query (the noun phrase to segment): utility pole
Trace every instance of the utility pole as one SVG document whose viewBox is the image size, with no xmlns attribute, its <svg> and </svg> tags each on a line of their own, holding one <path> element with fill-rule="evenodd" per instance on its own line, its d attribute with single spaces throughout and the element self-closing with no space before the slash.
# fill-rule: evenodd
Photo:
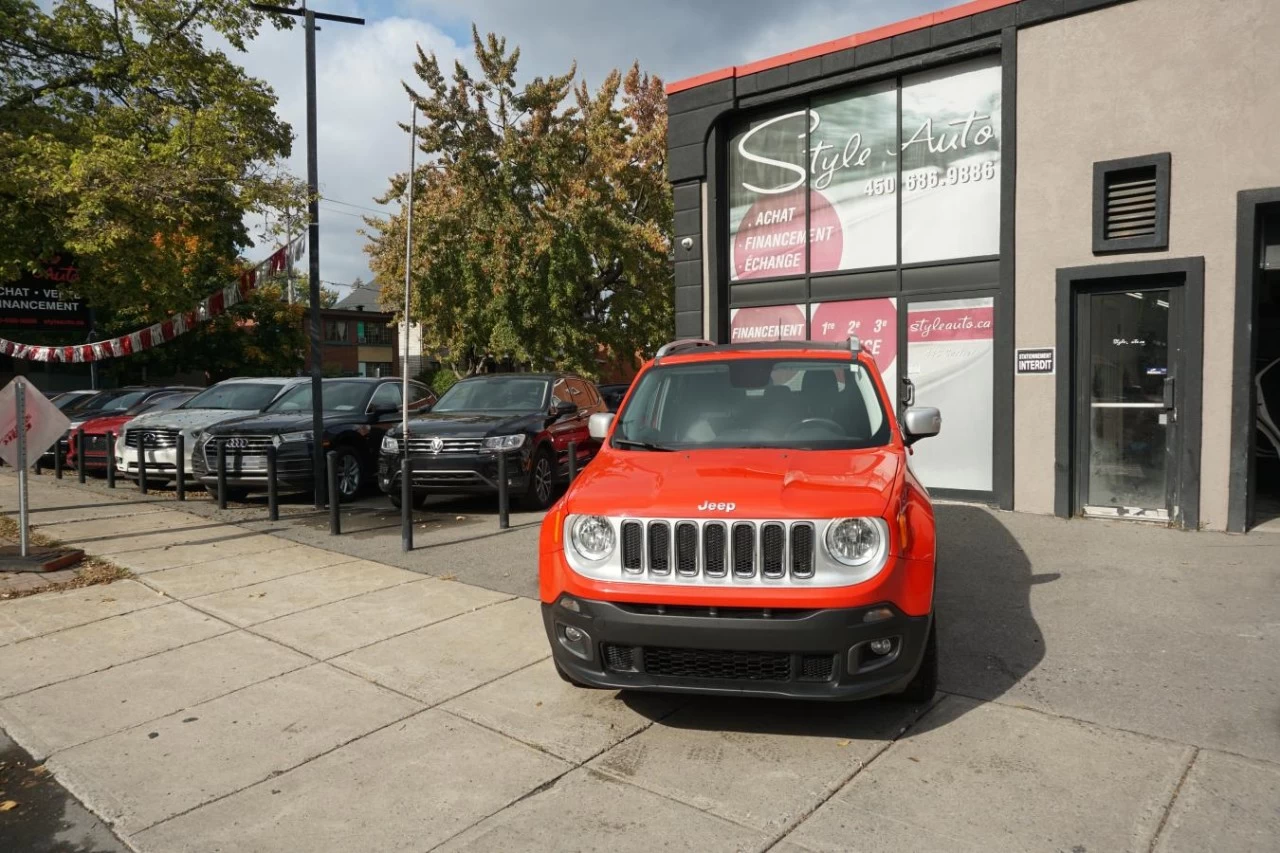
<svg viewBox="0 0 1280 853">
<path fill-rule="evenodd" d="M 323 442 L 323 416 L 321 348 L 321 288 L 319 258 L 319 190 L 318 186 L 315 33 L 317 20 L 364 25 L 363 18 L 316 12 L 307 8 L 297 9 L 252 2 L 252 9 L 263 12 L 304 18 L 307 107 L 307 134 L 309 211 L 308 242 L 309 264 L 311 378 L 313 415 L 313 475 L 315 486 L 315 509 L 321 509 L 325 504 L 326 482 L 326 466 Z"/>
</svg>

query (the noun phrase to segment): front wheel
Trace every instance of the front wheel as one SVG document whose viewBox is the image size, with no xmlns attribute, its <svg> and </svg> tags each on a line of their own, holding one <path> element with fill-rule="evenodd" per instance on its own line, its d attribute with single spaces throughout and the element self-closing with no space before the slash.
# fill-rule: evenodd
<svg viewBox="0 0 1280 853">
<path fill-rule="evenodd" d="M 337 481 L 337 489 L 339 501 L 345 503 L 356 499 L 359 495 L 364 482 L 363 469 L 359 458 L 354 451 L 349 448 L 337 448 L 335 462 Z"/>
<path fill-rule="evenodd" d="M 551 454 L 545 446 L 536 452 L 531 463 L 526 491 L 521 500 L 522 507 L 531 511 L 543 511 L 550 507 L 553 502 L 554 492 L 554 468 Z"/>
<path fill-rule="evenodd" d="M 916 674 L 904 690 L 897 694 L 894 698 L 913 703 L 922 703 L 931 700 L 937 691 L 939 675 L 937 653 L 937 619 L 936 614 L 931 623 L 924 654 Z"/>
</svg>

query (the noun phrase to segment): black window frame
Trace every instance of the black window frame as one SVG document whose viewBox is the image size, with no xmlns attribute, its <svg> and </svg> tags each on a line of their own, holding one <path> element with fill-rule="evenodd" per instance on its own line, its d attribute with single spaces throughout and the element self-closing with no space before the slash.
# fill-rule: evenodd
<svg viewBox="0 0 1280 853">
<path fill-rule="evenodd" d="M 1168 251 L 1169 240 L 1171 154 L 1167 152 L 1097 162 L 1093 163 L 1092 228 L 1093 255 L 1099 255 L 1139 252 Z M 1114 173 L 1142 168 L 1155 168 L 1156 185 L 1155 231 L 1152 235 L 1107 239 L 1105 225 L 1106 185 L 1108 176 Z"/>
</svg>

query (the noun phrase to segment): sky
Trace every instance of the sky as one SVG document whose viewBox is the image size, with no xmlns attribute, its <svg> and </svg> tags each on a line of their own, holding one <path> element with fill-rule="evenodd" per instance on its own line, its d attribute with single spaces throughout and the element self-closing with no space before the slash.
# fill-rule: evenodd
<svg viewBox="0 0 1280 853">
<path fill-rule="evenodd" d="M 365 27 L 324 22 L 317 36 L 317 95 L 322 281 L 344 294 L 355 279 L 370 280 L 361 219 L 382 209 L 374 200 L 387 189 L 389 176 L 408 168 L 408 135 L 396 124 L 409 119 L 409 105 L 400 81 L 414 82 L 415 44 L 438 55 L 444 68 L 470 56 L 472 22 L 484 33 L 494 31 L 521 49 L 520 81 L 565 71 L 576 59 L 579 77 L 595 88 L 610 70 L 639 61 L 642 69 L 669 82 L 724 67 L 749 62 L 954 5 L 956 0 L 565 0 L 311 0 L 315 10 L 365 17 Z M 296 139 L 288 166 L 298 177 L 306 176 L 304 42 L 301 27 L 283 31 L 265 28 L 244 54 L 232 54 L 250 73 L 271 85 L 279 98 L 278 111 L 293 127 Z M 265 246 L 248 252 L 255 261 L 266 255 Z M 249 222 L 252 231 L 262 231 L 261 217 Z"/>
</svg>

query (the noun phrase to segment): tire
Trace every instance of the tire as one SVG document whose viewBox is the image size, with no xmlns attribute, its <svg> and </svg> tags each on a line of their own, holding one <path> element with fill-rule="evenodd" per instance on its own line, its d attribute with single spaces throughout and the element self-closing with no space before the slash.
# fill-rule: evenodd
<svg viewBox="0 0 1280 853">
<path fill-rule="evenodd" d="M 545 446 L 535 452 L 530 468 L 528 485 L 524 494 L 520 499 L 521 508 L 531 511 L 544 511 L 552 505 L 555 495 L 555 465 L 551 454 Z"/>
<path fill-rule="evenodd" d="M 924 654 L 917 672 L 907 687 L 893 697 L 901 701 L 913 703 L 922 703 L 931 700 L 937 691 L 939 675 L 937 653 L 937 618 L 935 614 L 930 627 Z"/>
<path fill-rule="evenodd" d="M 429 493 L 423 489 L 413 489 L 411 492 L 411 505 L 413 509 L 421 509 L 425 503 Z M 401 489 L 397 487 L 391 492 L 387 494 L 392 504 L 396 509 L 402 508 L 402 494 Z"/>
<path fill-rule="evenodd" d="M 336 451 L 335 465 L 337 470 L 337 486 L 339 503 L 348 503 L 358 498 L 362 491 L 366 480 L 365 473 L 365 468 L 360 458 L 354 450 L 348 447 L 338 447 Z"/>
</svg>

